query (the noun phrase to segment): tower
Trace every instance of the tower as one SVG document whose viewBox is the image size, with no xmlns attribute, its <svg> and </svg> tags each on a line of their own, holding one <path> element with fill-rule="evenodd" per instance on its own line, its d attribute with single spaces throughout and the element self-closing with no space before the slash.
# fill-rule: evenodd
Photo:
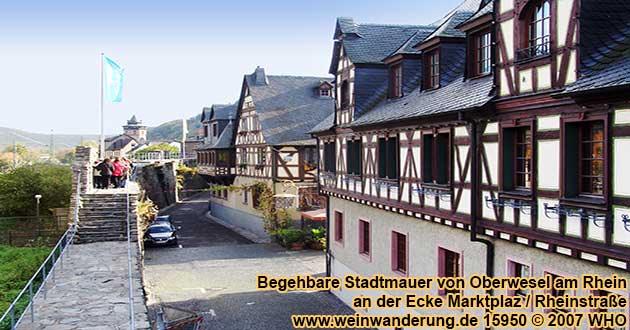
<svg viewBox="0 0 630 330">
<path fill-rule="evenodd" d="M 147 126 L 142 124 L 142 121 L 137 120 L 136 116 L 134 114 L 127 122 L 127 124 L 123 126 L 124 134 L 129 136 L 135 139 L 139 142 L 145 142 L 147 138 Z"/>
</svg>

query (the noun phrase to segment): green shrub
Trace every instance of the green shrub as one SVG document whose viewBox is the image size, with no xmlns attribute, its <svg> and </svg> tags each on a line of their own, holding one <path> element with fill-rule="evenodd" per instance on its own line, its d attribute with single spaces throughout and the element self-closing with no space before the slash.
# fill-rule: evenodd
<svg viewBox="0 0 630 330">
<path fill-rule="evenodd" d="M 291 228 L 284 229 L 279 229 L 276 233 L 282 245 L 286 247 L 290 247 L 294 243 L 303 242 L 306 237 L 306 233 L 302 230 Z"/>
<path fill-rule="evenodd" d="M 4 173 L 0 173 L 0 217 L 19 216 L 31 216 L 36 214 L 36 204 L 35 195 L 42 195 L 40 209 L 42 215 L 50 214 L 49 208 L 64 208 L 69 206 L 72 187 L 72 172 L 71 167 L 51 164 L 33 164 L 35 165 L 21 166 Z"/>
</svg>

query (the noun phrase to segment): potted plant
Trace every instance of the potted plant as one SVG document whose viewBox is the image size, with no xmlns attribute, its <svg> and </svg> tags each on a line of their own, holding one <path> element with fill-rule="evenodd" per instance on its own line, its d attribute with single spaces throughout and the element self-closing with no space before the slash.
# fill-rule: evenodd
<svg viewBox="0 0 630 330">
<path fill-rule="evenodd" d="M 325 248 L 326 236 L 326 230 L 323 226 L 318 228 L 312 228 L 309 233 L 308 245 L 310 249 L 317 250 L 322 250 Z"/>
<path fill-rule="evenodd" d="M 285 247 L 292 250 L 299 250 L 303 249 L 304 245 L 304 240 L 306 236 L 305 232 L 301 230 L 292 228 L 285 229 L 281 229 L 276 232 L 280 240 L 280 243 Z"/>
</svg>

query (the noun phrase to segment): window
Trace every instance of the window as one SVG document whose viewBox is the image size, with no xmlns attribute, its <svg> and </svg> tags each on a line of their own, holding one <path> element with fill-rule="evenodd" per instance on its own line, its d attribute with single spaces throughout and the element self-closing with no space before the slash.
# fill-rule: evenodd
<svg viewBox="0 0 630 330">
<path fill-rule="evenodd" d="M 248 203 L 248 192 L 249 191 L 245 190 L 243 192 L 243 204 L 247 205 Z"/>
<path fill-rule="evenodd" d="M 308 148 L 303 149 L 304 161 L 304 170 L 307 171 L 311 171 L 315 169 L 316 169 L 317 165 L 316 152 L 315 148 L 310 147 Z"/>
<path fill-rule="evenodd" d="M 474 75 L 481 75 L 486 74 L 491 72 L 491 35 L 489 31 L 486 31 L 479 33 L 474 37 L 475 43 L 475 57 L 474 55 L 475 62 Z"/>
<path fill-rule="evenodd" d="M 565 190 L 564 197 L 574 197 L 603 198 L 605 194 L 605 176 L 606 158 L 605 127 L 603 119 L 594 121 L 580 122 L 567 124 L 565 127 L 565 159 L 564 163 L 565 179 Z"/>
<path fill-rule="evenodd" d="M 208 126 L 206 125 L 204 125 L 204 137 L 208 137 L 209 135 L 208 130 Z"/>
<path fill-rule="evenodd" d="M 556 297 L 561 297 L 565 295 L 569 294 L 568 290 L 553 288 L 548 291 L 551 296 Z M 571 309 L 554 308 L 552 309 L 547 311 L 547 312 L 551 311 L 557 313 L 569 313 Z M 552 279 L 551 283 L 555 283 L 556 279 L 563 278 L 560 276 L 555 274 L 549 273 L 546 275 L 550 275 Z"/>
<path fill-rule="evenodd" d="M 325 97 L 329 97 L 330 95 L 330 90 L 327 88 L 321 88 L 320 91 L 320 96 Z"/>
<path fill-rule="evenodd" d="M 438 277 L 462 277 L 461 268 L 461 256 L 460 254 L 443 248 L 439 248 L 438 253 L 439 253 L 438 258 Z M 459 290 L 454 289 L 450 290 L 440 290 L 439 294 L 442 295 L 452 294 L 456 294 L 460 292 Z"/>
<path fill-rule="evenodd" d="M 217 124 L 216 122 L 212 124 L 212 131 L 213 137 L 218 137 L 219 133 L 218 126 L 218 122 Z"/>
<path fill-rule="evenodd" d="M 260 166 L 264 166 L 266 162 L 266 155 L 265 148 L 258 148 L 257 151 L 257 165 Z"/>
<path fill-rule="evenodd" d="M 390 137 L 384 138 L 379 138 L 378 145 L 379 178 L 383 179 L 398 180 L 398 142 L 397 137 Z"/>
<path fill-rule="evenodd" d="M 402 97 L 402 64 L 398 64 L 391 67 L 390 72 L 390 91 L 389 93 L 391 98 Z"/>
<path fill-rule="evenodd" d="M 581 187 L 580 191 L 582 194 L 597 195 L 603 195 L 604 191 L 604 130 L 603 123 L 598 121 L 581 126 L 580 144 L 581 148 L 580 153 L 580 163 L 581 167 L 580 180 Z"/>
<path fill-rule="evenodd" d="M 362 168 L 361 170 L 362 164 L 361 158 L 362 148 L 362 144 L 360 139 L 356 140 L 347 140 L 347 154 L 346 152 L 347 159 L 347 170 L 348 174 L 360 176 L 362 173 Z"/>
<path fill-rule="evenodd" d="M 370 222 L 363 220 L 359 220 L 359 253 L 363 255 L 370 256 L 371 252 L 371 233 Z"/>
<path fill-rule="evenodd" d="M 408 270 L 408 257 L 407 240 L 407 236 L 401 233 L 393 231 L 392 234 L 392 270 L 398 273 L 406 275 Z"/>
<path fill-rule="evenodd" d="M 247 118 L 241 118 L 240 123 L 241 131 L 245 132 L 249 130 L 248 125 L 248 123 Z"/>
<path fill-rule="evenodd" d="M 426 89 L 438 88 L 440 84 L 440 54 L 438 49 L 427 54 L 425 68 L 426 73 L 425 78 Z"/>
<path fill-rule="evenodd" d="M 450 133 L 439 133 L 435 134 L 425 134 L 423 137 L 423 182 L 428 183 L 442 185 L 446 185 L 450 183 L 450 162 L 451 158 L 450 145 Z"/>
<path fill-rule="evenodd" d="M 531 275 L 531 270 L 529 265 L 522 264 L 514 261 L 508 260 L 508 276 L 516 278 L 529 278 Z M 530 290 L 519 289 L 511 291 L 511 295 L 526 296 Z"/>
<path fill-rule="evenodd" d="M 343 213 L 336 211 L 335 210 L 334 225 L 335 233 L 334 237 L 335 241 L 342 243 L 343 243 L 344 237 L 344 236 Z"/>
<path fill-rule="evenodd" d="M 523 126 L 521 127 L 507 128 L 503 130 L 502 136 L 503 150 L 503 176 L 502 189 L 506 191 L 523 190 L 530 190 L 532 187 L 533 167 L 532 162 L 533 152 L 532 131 L 531 126 Z"/>
<path fill-rule="evenodd" d="M 335 173 L 336 169 L 335 160 L 335 143 L 333 142 L 327 142 L 325 143 L 324 144 L 324 171 L 327 172 Z"/>
<path fill-rule="evenodd" d="M 526 43 L 524 45 L 525 48 L 520 50 L 518 53 L 518 60 L 526 60 L 549 54 L 550 48 L 550 32 L 551 11 L 550 0 L 541 1 L 537 6 L 532 8 L 529 14 L 523 22 L 524 24 L 528 24 L 527 29 Z"/>
<path fill-rule="evenodd" d="M 348 81 L 344 80 L 341 85 L 341 101 L 341 108 L 344 109 L 348 108 L 350 105 L 350 92 L 349 85 Z"/>
<path fill-rule="evenodd" d="M 217 166 L 228 166 L 228 152 L 226 151 L 217 151 L 217 163 L 216 161 Z"/>
<path fill-rule="evenodd" d="M 245 148 L 241 148 L 240 151 L 240 164 L 243 165 L 247 165 L 248 163 L 247 149 Z"/>
<path fill-rule="evenodd" d="M 223 189 L 223 197 L 224 199 L 228 199 L 228 191 L 227 189 Z"/>
</svg>

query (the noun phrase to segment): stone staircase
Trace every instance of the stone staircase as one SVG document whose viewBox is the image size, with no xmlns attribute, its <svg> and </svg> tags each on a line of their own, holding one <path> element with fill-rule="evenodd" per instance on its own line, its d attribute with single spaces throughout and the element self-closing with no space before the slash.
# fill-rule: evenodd
<svg viewBox="0 0 630 330">
<path fill-rule="evenodd" d="M 127 207 L 127 197 L 124 189 L 113 189 L 110 191 L 101 191 L 81 195 L 81 206 L 79 210 L 79 217 L 77 237 L 77 243 L 85 243 L 111 241 L 123 241 L 127 239 L 126 235 Z M 130 218 L 130 231 L 132 241 L 137 241 L 138 236 L 137 227 L 137 194 L 133 192 L 130 196 L 129 214 Z"/>
</svg>

